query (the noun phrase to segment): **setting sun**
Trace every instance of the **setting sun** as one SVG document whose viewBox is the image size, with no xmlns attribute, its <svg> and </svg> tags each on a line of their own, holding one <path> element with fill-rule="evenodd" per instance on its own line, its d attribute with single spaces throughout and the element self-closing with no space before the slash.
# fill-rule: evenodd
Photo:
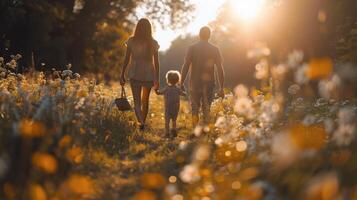
<svg viewBox="0 0 357 200">
<path fill-rule="evenodd" d="M 230 2 L 232 10 L 237 16 L 245 20 L 250 20 L 252 19 L 259 14 L 259 12 L 262 7 L 264 3 L 264 0 L 234 0 Z"/>
</svg>

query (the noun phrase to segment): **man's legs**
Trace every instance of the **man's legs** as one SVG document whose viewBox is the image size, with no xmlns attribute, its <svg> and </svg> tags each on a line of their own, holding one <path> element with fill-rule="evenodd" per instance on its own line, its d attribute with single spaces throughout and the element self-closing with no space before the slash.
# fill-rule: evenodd
<svg viewBox="0 0 357 200">
<path fill-rule="evenodd" d="M 211 119 L 210 114 L 210 109 L 213 99 L 213 91 L 214 87 L 210 85 L 204 85 L 203 88 L 202 102 L 203 120 L 205 124 L 209 124 Z"/>
<path fill-rule="evenodd" d="M 192 89 L 190 93 L 191 104 L 192 112 L 192 124 L 193 128 L 196 127 L 199 121 L 199 111 L 201 106 L 201 102 L 202 96 L 200 91 L 196 89 L 197 90 Z"/>
</svg>

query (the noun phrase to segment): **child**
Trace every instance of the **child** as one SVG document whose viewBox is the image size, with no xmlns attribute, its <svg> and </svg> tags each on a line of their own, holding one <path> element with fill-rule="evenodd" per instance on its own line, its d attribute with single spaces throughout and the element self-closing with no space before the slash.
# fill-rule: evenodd
<svg viewBox="0 0 357 200">
<path fill-rule="evenodd" d="M 180 95 L 185 95 L 185 92 L 180 89 L 178 85 L 180 81 L 180 76 L 181 76 L 179 72 L 171 70 L 167 72 L 166 76 L 167 84 L 169 85 L 162 90 L 156 90 L 157 95 L 164 95 L 165 115 L 165 129 L 166 137 L 172 136 L 173 137 L 177 137 L 176 122 L 180 106 Z M 171 133 L 170 132 L 170 121 L 172 122 L 172 126 Z"/>
</svg>

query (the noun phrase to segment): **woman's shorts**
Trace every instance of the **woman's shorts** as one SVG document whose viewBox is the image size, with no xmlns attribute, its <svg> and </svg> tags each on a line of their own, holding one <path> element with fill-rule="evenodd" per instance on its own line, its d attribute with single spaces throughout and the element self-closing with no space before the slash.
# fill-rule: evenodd
<svg viewBox="0 0 357 200">
<path fill-rule="evenodd" d="M 153 81 L 142 81 L 131 79 L 130 80 L 131 85 L 136 86 L 144 87 L 148 88 L 152 88 L 154 85 Z"/>
</svg>

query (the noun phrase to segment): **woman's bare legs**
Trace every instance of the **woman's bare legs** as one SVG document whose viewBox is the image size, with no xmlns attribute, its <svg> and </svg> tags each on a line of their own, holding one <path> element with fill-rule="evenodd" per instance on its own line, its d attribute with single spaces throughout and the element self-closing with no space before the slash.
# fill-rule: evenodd
<svg viewBox="0 0 357 200">
<path fill-rule="evenodd" d="M 141 98 L 141 93 L 142 87 L 140 85 L 134 84 L 131 83 L 131 88 L 133 96 L 134 102 L 134 109 L 138 122 L 142 125 L 146 122 L 143 119 L 142 111 L 141 109 L 142 105 Z"/>
<path fill-rule="evenodd" d="M 142 87 L 141 102 L 142 103 L 141 108 L 143 123 L 147 122 L 146 121 L 147 115 L 148 115 L 149 105 L 149 100 L 151 89 L 151 88 L 146 87 Z"/>
</svg>

